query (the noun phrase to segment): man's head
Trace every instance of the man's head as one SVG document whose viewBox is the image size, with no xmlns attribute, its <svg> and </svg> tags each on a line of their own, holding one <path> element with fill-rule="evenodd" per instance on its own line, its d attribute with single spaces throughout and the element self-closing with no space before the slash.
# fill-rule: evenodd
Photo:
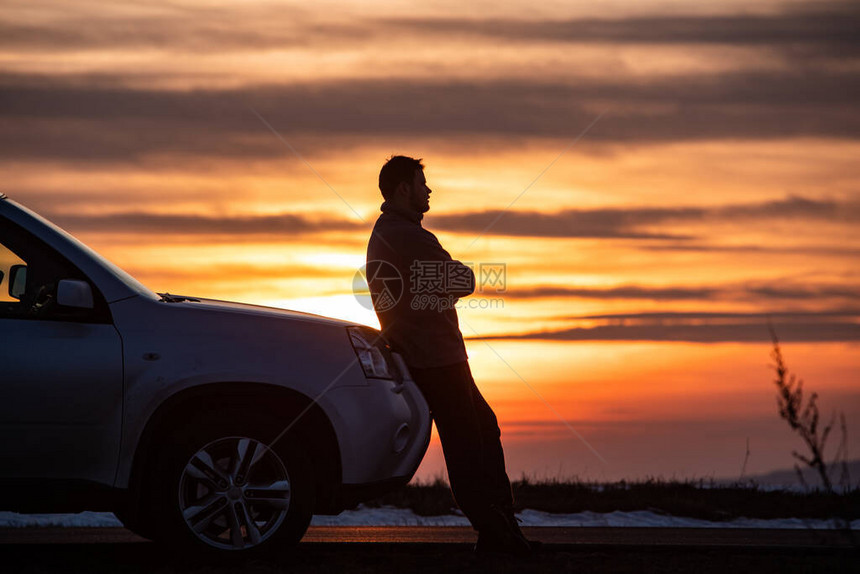
<svg viewBox="0 0 860 574">
<path fill-rule="evenodd" d="M 429 196 L 432 191 L 427 186 L 423 171 L 424 167 L 420 160 L 404 156 L 391 156 L 381 170 L 379 176 L 379 188 L 384 198 L 388 203 L 420 213 L 424 213 L 429 210 Z"/>
</svg>

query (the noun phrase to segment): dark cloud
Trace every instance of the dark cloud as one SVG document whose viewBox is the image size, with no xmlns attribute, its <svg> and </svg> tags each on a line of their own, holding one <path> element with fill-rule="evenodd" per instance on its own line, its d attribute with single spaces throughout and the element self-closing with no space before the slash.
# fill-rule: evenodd
<svg viewBox="0 0 860 574">
<path fill-rule="evenodd" d="M 279 7 L 268 4 L 245 3 L 224 5 L 183 3 L 161 4 L 154 10 L 130 10 L 109 5 L 101 6 L 96 11 L 69 7 L 62 0 L 41 3 L 39 19 L 19 14 L 11 6 L 0 15 L 0 48 L 22 52 L 28 51 L 47 52 L 86 50 L 156 50 L 211 54 L 231 51 L 280 49 L 317 44 L 326 46 L 367 40 L 373 32 L 355 22 L 343 25 L 315 22 L 310 11 L 299 6 Z"/>
<path fill-rule="evenodd" d="M 441 42 L 464 39 L 489 43 L 624 44 L 679 44 L 688 45 L 717 44 L 763 46 L 788 50 L 795 55 L 799 49 L 819 53 L 844 55 L 858 52 L 857 22 L 860 12 L 854 2 L 839 2 L 784 8 L 773 14 L 642 16 L 619 18 L 585 18 L 558 20 L 471 18 L 357 18 L 344 24 L 318 23 L 302 11 L 243 5 L 240 10 L 196 7 L 156 16 L 103 13 L 87 17 L 42 18 L 39 23 L 27 23 L 11 18 L 0 23 L 0 48 L 38 51 L 102 49 L 107 48 L 179 50 L 189 52 L 281 49 L 298 46 L 320 47 L 347 46 L 376 41 L 389 45 L 403 40 Z"/>
<path fill-rule="evenodd" d="M 251 235 L 321 233 L 331 231 L 348 231 L 365 229 L 366 225 L 359 222 L 322 215 L 315 217 L 290 214 L 220 217 L 183 214 L 160 214 L 132 212 L 100 215 L 55 214 L 49 217 L 63 227 L 89 232 L 182 234 Z"/>
<path fill-rule="evenodd" d="M 791 195 L 783 199 L 773 200 L 756 204 L 732 205 L 716 208 L 710 210 L 712 215 L 722 218 L 751 217 L 757 218 L 764 216 L 783 218 L 822 218 L 835 220 L 856 221 L 860 218 L 860 203 L 842 204 L 832 200 L 820 200 Z"/>
<path fill-rule="evenodd" d="M 192 52 L 203 52 L 215 50 L 253 50 L 279 47 L 284 49 L 308 44 L 290 27 L 284 27 L 276 33 L 255 32 L 247 22 L 244 29 L 238 26 L 232 28 L 212 22 L 183 21 L 169 18 L 112 19 L 102 22 L 100 26 L 93 26 L 91 22 L 66 20 L 35 24 L 11 22 L 0 22 L 0 48 L 50 52 L 59 50 L 126 49 L 165 49 Z"/>
<path fill-rule="evenodd" d="M 286 152 L 250 110 L 251 105 L 286 138 L 319 136 L 316 146 L 328 146 L 336 136 L 362 137 L 366 143 L 402 135 L 432 137 L 491 136 L 573 138 L 595 119 L 597 107 L 607 112 L 588 134 L 587 142 L 642 143 L 667 141 L 807 137 L 856 138 L 860 135 L 860 74 L 819 69 L 653 78 L 633 82 L 620 79 L 573 78 L 555 83 L 499 80 L 480 82 L 430 80 L 332 81 L 313 84 L 182 91 L 134 89 L 111 84 L 122 80 L 91 76 L 54 78 L 0 74 L 0 152 L 4 158 L 132 161 L 151 155 L 247 158 L 275 158 Z"/>
<path fill-rule="evenodd" d="M 805 6 L 770 15 L 644 16 L 621 18 L 599 18 L 556 20 L 533 20 L 440 18 L 430 19 L 407 18 L 387 21 L 398 29 L 414 34 L 434 34 L 451 38 L 473 37 L 508 42 L 598 43 L 623 44 L 680 44 L 689 45 L 714 44 L 762 46 L 767 45 L 772 47 L 810 45 L 833 54 L 857 53 L 860 48 L 857 31 L 860 10 L 854 2 L 836 2 L 817 6 Z"/>
<path fill-rule="evenodd" d="M 636 248 L 648 251 L 680 251 L 747 254 L 757 253 L 771 255 L 786 254 L 799 254 L 823 256 L 850 257 L 860 256 L 860 249 L 856 248 L 827 245 L 792 245 L 788 246 L 772 245 L 754 245 L 750 244 L 720 245 L 691 242 L 684 243 L 676 242 L 669 242 L 658 244 L 653 243 L 640 245 Z"/>
<path fill-rule="evenodd" d="M 735 312 L 655 312 L 596 314 L 565 318 L 571 321 L 599 322 L 604 324 L 587 327 L 575 327 L 558 330 L 469 337 L 478 340 L 492 340 L 497 339 L 578 341 L 599 340 L 654 341 L 680 341 L 704 343 L 733 342 L 771 342 L 771 326 L 782 342 L 828 342 L 860 340 L 860 308 L 845 308 L 819 311 Z M 853 299 L 858 299 L 856 292 Z"/>
<path fill-rule="evenodd" d="M 570 319 L 587 320 L 600 320 L 655 324 L 665 322 L 690 321 L 708 321 L 728 319 L 740 319 L 748 322 L 756 320 L 765 321 L 774 321 L 806 319 L 820 320 L 825 319 L 839 319 L 848 320 L 860 318 L 860 309 L 841 309 L 840 310 L 775 312 L 771 313 L 762 312 L 758 313 L 726 312 L 655 312 L 608 314 L 600 314 L 572 317 Z M 854 293 L 854 299 L 860 299 L 860 293 Z"/>
<path fill-rule="evenodd" d="M 428 216 L 428 221 L 435 228 L 451 231 L 480 234 L 484 232 L 497 235 L 545 237 L 645 239 L 690 239 L 690 237 L 650 231 L 648 227 L 670 223 L 749 219 L 781 219 L 824 220 L 836 222 L 860 222 L 860 203 L 841 203 L 830 200 L 819 200 L 795 196 L 789 196 L 780 200 L 705 208 L 686 207 L 670 208 L 624 208 L 577 210 L 564 210 L 551 214 L 529 211 L 511 211 L 497 210 Z"/>
<path fill-rule="evenodd" d="M 748 292 L 752 295 L 763 298 L 806 300 L 813 300 L 823 298 L 839 298 L 856 300 L 860 299 L 860 287 L 854 288 L 847 286 L 843 286 L 839 287 L 835 286 L 817 287 L 803 286 L 783 286 L 762 286 L 748 287 Z"/>
<path fill-rule="evenodd" d="M 737 342 L 754 343 L 772 341 L 767 322 L 738 322 L 713 324 L 625 325 L 606 325 L 589 328 L 573 328 L 551 331 L 471 337 L 466 338 L 478 340 L 542 340 L 565 341 L 676 341 L 703 343 Z M 781 342 L 839 342 L 860 340 L 860 324 L 849 322 L 774 322 L 773 326 Z"/>
<path fill-rule="evenodd" d="M 680 241 L 686 236 L 648 231 L 649 226 L 681 222 L 747 218 L 751 220 L 800 218 L 852 222 L 860 221 L 860 209 L 857 205 L 797 197 L 788 197 L 783 200 L 708 208 L 650 208 L 566 210 L 555 213 L 487 211 L 428 216 L 428 226 L 434 229 L 464 233 L 534 237 L 623 239 Z M 322 214 L 314 215 L 286 213 L 267 215 L 217 217 L 192 214 L 160 214 L 144 212 L 121 212 L 109 214 L 76 214 L 66 212 L 50 216 L 64 227 L 90 232 L 152 232 L 176 234 L 209 234 L 234 235 L 319 233 L 330 231 L 347 231 L 366 230 L 367 225 L 362 222 Z M 641 290 L 636 286 L 615 289 L 615 296 L 627 296 L 631 298 L 684 298 L 682 293 L 675 290 Z M 532 289 L 533 296 L 550 296 L 563 294 L 560 287 Z M 590 291 L 569 289 L 565 293 L 572 296 Z M 690 293 L 690 298 L 708 296 L 709 292 Z M 515 296 L 528 297 L 525 291 Z"/>
<path fill-rule="evenodd" d="M 552 286 L 540 286 L 509 289 L 504 295 L 506 299 L 571 298 L 601 300 L 698 301 L 707 300 L 757 301 L 766 300 L 820 301 L 837 299 L 847 301 L 860 301 L 860 286 L 824 284 L 806 284 L 799 286 L 784 281 L 770 285 L 752 284 L 703 287 L 656 287 L 629 285 L 607 288 Z M 627 316 L 614 317 L 606 315 L 586 318 L 622 318 Z M 665 316 L 681 317 L 685 314 L 672 313 Z M 651 316 L 656 317 L 660 314 L 648 314 L 639 317 Z M 847 311 L 840 310 L 833 313 L 842 314 Z M 761 317 L 774 315 L 763 313 Z"/>
<path fill-rule="evenodd" d="M 505 298 L 514 299 L 549 298 L 565 297 L 591 299 L 614 299 L 665 300 L 700 300 L 713 298 L 722 295 L 722 290 L 715 288 L 686 288 L 682 287 L 668 288 L 655 288 L 630 285 L 619 287 L 602 289 L 555 286 L 540 286 L 528 288 L 512 288 L 504 294 Z"/>
<path fill-rule="evenodd" d="M 492 210 L 459 214 L 435 215 L 428 217 L 428 224 L 435 229 L 468 233 L 486 233 L 496 235 L 543 237 L 588 238 L 657 239 L 689 239 L 685 236 L 648 232 L 639 228 L 649 223 L 655 223 L 660 219 L 650 212 L 658 210 L 610 210 L 566 210 L 550 214 L 537 212 Z"/>
</svg>

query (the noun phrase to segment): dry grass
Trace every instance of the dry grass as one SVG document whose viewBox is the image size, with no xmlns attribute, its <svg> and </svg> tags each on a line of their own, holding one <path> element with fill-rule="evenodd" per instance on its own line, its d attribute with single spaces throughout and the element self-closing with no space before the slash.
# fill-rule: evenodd
<svg viewBox="0 0 860 574">
<path fill-rule="evenodd" d="M 752 482 L 729 485 L 722 485 L 709 480 L 671 481 L 657 479 L 603 483 L 522 478 L 512 484 L 517 507 L 557 513 L 570 513 L 588 511 L 601 512 L 647 510 L 673 515 L 719 521 L 741 517 L 754 518 L 812 518 L 825 519 L 838 516 L 851 519 L 860 518 L 860 489 L 856 488 L 839 493 L 817 490 L 793 491 L 764 489 Z M 388 505 L 401 508 L 409 508 L 419 515 L 449 514 L 455 505 L 447 484 L 440 479 L 430 483 L 411 484 L 370 502 L 369 506 Z"/>
</svg>

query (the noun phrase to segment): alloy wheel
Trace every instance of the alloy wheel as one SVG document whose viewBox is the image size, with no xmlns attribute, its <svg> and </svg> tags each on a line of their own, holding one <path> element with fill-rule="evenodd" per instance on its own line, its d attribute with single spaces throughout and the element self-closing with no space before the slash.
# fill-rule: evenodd
<svg viewBox="0 0 860 574">
<path fill-rule="evenodd" d="M 240 550 L 258 546 L 276 532 L 288 514 L 291 498 L 290 478 L 283 462 L 276 452 L 257 440 L 245 437 L 224 437 L 211 442 L 196 452 L 185 465 L 179 482 L 179 497 L 180 511 L 191 532 L 202 542 L 219 549 Z"/>
</svg>

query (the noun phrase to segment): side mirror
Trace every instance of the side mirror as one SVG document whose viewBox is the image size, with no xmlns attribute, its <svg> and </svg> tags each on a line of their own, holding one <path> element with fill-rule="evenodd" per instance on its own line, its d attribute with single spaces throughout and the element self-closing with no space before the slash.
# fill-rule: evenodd
<svg viewBox="0 0 860 574">
<path fill-rule="evenodd" d="M 69 279 L 59 280 L 57 288 L 57 304 L 67 307 L 90 309 L 94 308 L 94 302 L 92 290 L 90 286 L 86 281 Z"/>
<path fill-rule="evenodd" d="M 25 265 L 18 264 L 10 266 L 9 283 L 8 292 L 9 296 L 20 301 L 26 292 L 27 276 L 27 266 Z"/>
</svg>

